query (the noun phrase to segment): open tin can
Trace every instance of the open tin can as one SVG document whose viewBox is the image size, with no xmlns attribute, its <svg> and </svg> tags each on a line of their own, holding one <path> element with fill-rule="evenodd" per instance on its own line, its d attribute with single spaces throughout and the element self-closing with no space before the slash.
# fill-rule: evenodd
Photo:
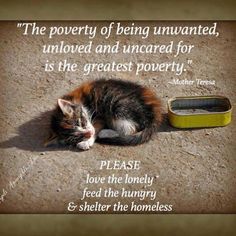
<svg viewBox="0 0 236 236">
<path fill-rule="evenodd" d="M 209 127 L 226 126 L 231 122 L 232 108 L 231 104 L 228 98 L 223 96 L 193 96 L 189 97 L 178 97 L 168 100 L 168 114 L 169 120 L 171 125 L 177 128 L 194 128 Z"/>
</svg>

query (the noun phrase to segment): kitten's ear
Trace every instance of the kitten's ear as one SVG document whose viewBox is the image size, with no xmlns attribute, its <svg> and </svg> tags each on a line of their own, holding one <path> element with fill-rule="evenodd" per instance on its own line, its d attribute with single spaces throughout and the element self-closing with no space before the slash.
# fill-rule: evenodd
<svg viewBox="0 0 236 236">
<path fill-rule="evenodd" d="M 73 104 L 70 102 L 66 100 L 62 99 L 58 99 L 58 104 L 60 108 L 64 115 L 68 116 L 72 116 L 74 111 L 73 108 Z"/>
<path fill-rule="evenodd" d="M 58 137 L 55 133 L 51 133 L 48 139 L 44 142 L 44 146 L 47 147 L 58 145 L 59 141 Z"/>
</svg>

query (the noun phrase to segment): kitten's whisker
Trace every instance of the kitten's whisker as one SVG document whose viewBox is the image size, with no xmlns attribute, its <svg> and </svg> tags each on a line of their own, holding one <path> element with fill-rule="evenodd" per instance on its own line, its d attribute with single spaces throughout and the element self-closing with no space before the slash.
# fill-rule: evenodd
<svg viewBox="0 0 236 236">
<path fill-rule="evenodd" d="M 89 117 L 90 120 L 92 120 L 92 117 L 95 112 L 95 109 Z"/>
</svg>

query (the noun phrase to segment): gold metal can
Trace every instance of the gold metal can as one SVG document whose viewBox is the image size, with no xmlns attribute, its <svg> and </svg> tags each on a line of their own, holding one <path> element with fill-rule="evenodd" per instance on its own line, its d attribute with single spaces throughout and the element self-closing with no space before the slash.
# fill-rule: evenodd
<svg viewBox="0 0 236 236">
<path fill-rule="evenodd" d="M 226 126 L 231 122 L 232 108 L 231 104 L 228 98 L 223 96 L 192 96 L 188 97 L 178 97 L 168 100 L 168 116 L 170 123 L 173 127 L 180 128 L 194 128 L 209 127 Z"/>
</svg>

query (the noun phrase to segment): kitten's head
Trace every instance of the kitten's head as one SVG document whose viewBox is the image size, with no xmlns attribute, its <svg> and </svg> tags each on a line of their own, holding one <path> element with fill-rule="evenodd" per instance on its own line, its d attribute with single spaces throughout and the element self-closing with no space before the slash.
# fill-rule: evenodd
<svg viewBox="0 0 236 236">
<path fill-rule="evenodd" d="M 90 117 L 86 108 L 79 104 L 75 104 L 70 101 L 62 99 L 58 99 L 58 104 L 51 119 L 51 134 L 49 138 L 44 145 L 49 146 L 56 144 L 64 144 L 75 145 L 80 142 L 88 139 L 95 135 L 95 131 L 93 126 L 91 123 Z"/>
</svg>

